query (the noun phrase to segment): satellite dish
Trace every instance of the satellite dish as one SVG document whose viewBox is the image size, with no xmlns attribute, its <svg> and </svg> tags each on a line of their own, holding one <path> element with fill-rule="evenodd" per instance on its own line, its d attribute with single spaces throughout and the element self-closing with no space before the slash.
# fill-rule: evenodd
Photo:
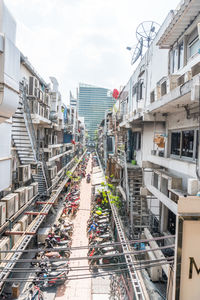
<svg viewBox="0 0 200 300">
<path fill-rule="evenodd" d="M 131 61 L 131 65 L 133 65 L 142 54 L 143 44 L 143 38 L 141 37 L 138 43 L 135 48 L 134 48 L 132 57 Z"/>
<path fill-rule="evenodd" d="M 139 25 L 136 30 L 136 36 L 139 42 L 142 37 L 143 41 L 143 46 L 147 47 L 147 49 L 150 45 L 152 41 L 155 37 L 160 27 L 161 26 L 157 23 L 152 21 L 145 21 L 140 24 Z"/>
</svg>

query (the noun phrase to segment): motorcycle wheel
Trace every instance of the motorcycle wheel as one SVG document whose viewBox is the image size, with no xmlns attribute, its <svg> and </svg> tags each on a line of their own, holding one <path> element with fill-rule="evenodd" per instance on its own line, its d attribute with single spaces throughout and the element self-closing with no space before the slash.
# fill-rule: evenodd
<svg viewBox="0 0 200 300">
<path fill-rule="evenodd" d="M 65 252 L 64 255 L 67 259 L 68 258 L 70 257 L 70 252 Z"/>
<path fill-rule="evenodd" d="M 118 258 L 114 257 L 116 258 L 113 258 L 113 263 L 116 263 L 117 265 L 118 261 Z"/>
</svg>

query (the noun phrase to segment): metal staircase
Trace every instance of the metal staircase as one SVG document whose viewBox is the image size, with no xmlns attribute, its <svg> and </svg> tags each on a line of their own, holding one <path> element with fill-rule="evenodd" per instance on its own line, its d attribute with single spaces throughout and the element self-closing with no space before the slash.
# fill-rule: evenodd
<svg viewBox="0 0 200 300">
<path fill-rule="evenodd" d="M 124 151 L 120 158 L 123 166 L 124 172 L 124 176 L 123 187 L 125 191 L 127 200 L 126 207 L 127 214 L 130 216 L 130 224 L 129 233 L 136 239 L 140 238 L 140 236 L 144 228 L 150 226 L 150 220 L 148 207 L 147 202 L 147 198 L 140 195 L 140 189 L 143 185 L 143 175 L 141 167 L 131 165 L 127 163 L 127 157 Z"/>
<path fill-rule="evenodd" d="M 37 142 L 36 136 L 34 128 L 32 121 L 30 109 L 28 101 L 26 94 L 26 88 L 25 84 L 20 84 L 20 91 L 22 96 L 20 98 L 19 105 L 16 112 L 13 116 L 12 121 L 12 137 L 14 145 L 19 157 L 21 164 L 31 164 L 36 168 L 36 172 L 33 176 L 34 180 L 38 183 L 39 195 L 45 195 L 50 185 L 50 180 L 48 174 L 48 169 L 44 157 L 44 153 L 39 151 L 39 145 Z"/>
<path fill-rule="evenodd" d="M 149 217 L 147 201 L 146 197 L 140 195 L 140 188 L 142 187 L 143 183 L 143 176 L 141 167 L 136 169 L 128 169 L 129 190 L 130 192 L 130 208 L 131 226 L 131 230 L 134 238 L 138 239 L 140 236 L 145 227 L 149 227 Z"/>
<path fill-rule="evenodd" d="M 12 119 L 12 138 L 21 164 L 32 164 L 37 163 L 36 156 L 35 156 L 33 151 L 33 147 L 31 143 L 24 116 L 24 110 L 22 100 L 23 102 L 22 98 L 20 98 L 19 103 L 17 110 L 13 116 Z"/>
</svg>

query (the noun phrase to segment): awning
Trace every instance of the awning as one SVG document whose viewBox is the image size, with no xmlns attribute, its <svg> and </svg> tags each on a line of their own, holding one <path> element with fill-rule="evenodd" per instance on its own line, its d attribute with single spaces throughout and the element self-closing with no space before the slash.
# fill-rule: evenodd
<svg viewBox="0 0 200 300">
<path fill-rule="evenodd" d="M 200 10 L 200 1 L 198 0 L 185 0 L 181 5 L 179 9 L 176 11 L 174 16 L 167 28 L 166 28 L 164 32 L 157 43 L 157 45 L 161 48 L 170 48 L 178 39 L 185 31 L 190 25 L 193 21 L 198 15 Z"/>
</svg>

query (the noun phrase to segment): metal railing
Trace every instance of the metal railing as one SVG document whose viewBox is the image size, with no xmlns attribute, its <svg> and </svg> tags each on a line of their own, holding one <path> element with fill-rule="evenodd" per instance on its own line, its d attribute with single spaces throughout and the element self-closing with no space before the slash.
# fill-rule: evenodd
<svg viewBox="0 0 200 300">
<path fill-rule="evenodd" d="M 136 270 L 134 262 L 132 255 L 128 254 L 124 254 L 124 256 L 127 266 L 129 274 L 130 280 L 134 295 L 133 299 L 138 300 L 143 300 L 147 299 L 143 290 L 141 283 L 142 278 L 139 276 L 139 272 Z M 123 226 L 120 219 L 118 215 L 118 212 L 115 206 L 110 199 L 109 194 L 108 196 L 109 202 L 111 207 L 112 213 L 117 230 L 119 238 L 119 240 L 121 244 L 123 253 L 126 253 L 132 251 L 132 249 L 128 240 L 127 240 L 125 235 Z M 97 152 L 96 151 L 100 168 L 103 170 L 99 157 Z"/>
<path fill-rule="evenodd" d="M 128 176 L 127 162 L 126 159 L 126 154 L 124 151 L 124 159 L 123 157 L 124 163 L 124 169 L 125 177 L 124 175 L 125 183 L 125 191 L 126 195 L 127 207 L 127 213 L 129 213 L 130 207 L 130 198 L 129 191 Z M 132 215 L 132 210 L 131 213 Z"/>
<path fill-rule="evenodd" d="M 32 121 L 31 116 L 30 108 L 28 102 L 28 100 L 26 94 L 26 88 L 25 84 L 20 84 L 20 89 L 22 92 L 22 98 L 24 113 L 24 118 L 27 130 L 30 138 L 30 142 L 31 144 L 34 157 L 35 161 L 38 162 L 39 156 L 39 151 L 36 137 L 35 132 Z"/>
<path fill-rule="evenodd" d="M 43 150 L 40 154 L 40 149 L 39 144 L 37 141 L 35 132 L 34 127 L 32 122 L 31 113 L 28 101 L 26 94 L 26 88 L 25 84 L 21 84 L 20 87 L 21 92 L 22 90 L 22 97 L 24 112 L 24 118 L 29 137 L 30 137 L 30 142 L 31 144 L 34 157 L 35 160 L 37 164 L 41 165 L 41 167 L 46 186 L 46 191 L 50 185 L 50 180 L 48 174 L 48 170 L 45 159 L 44 158 L 44 154 Z"/>
</svg>

